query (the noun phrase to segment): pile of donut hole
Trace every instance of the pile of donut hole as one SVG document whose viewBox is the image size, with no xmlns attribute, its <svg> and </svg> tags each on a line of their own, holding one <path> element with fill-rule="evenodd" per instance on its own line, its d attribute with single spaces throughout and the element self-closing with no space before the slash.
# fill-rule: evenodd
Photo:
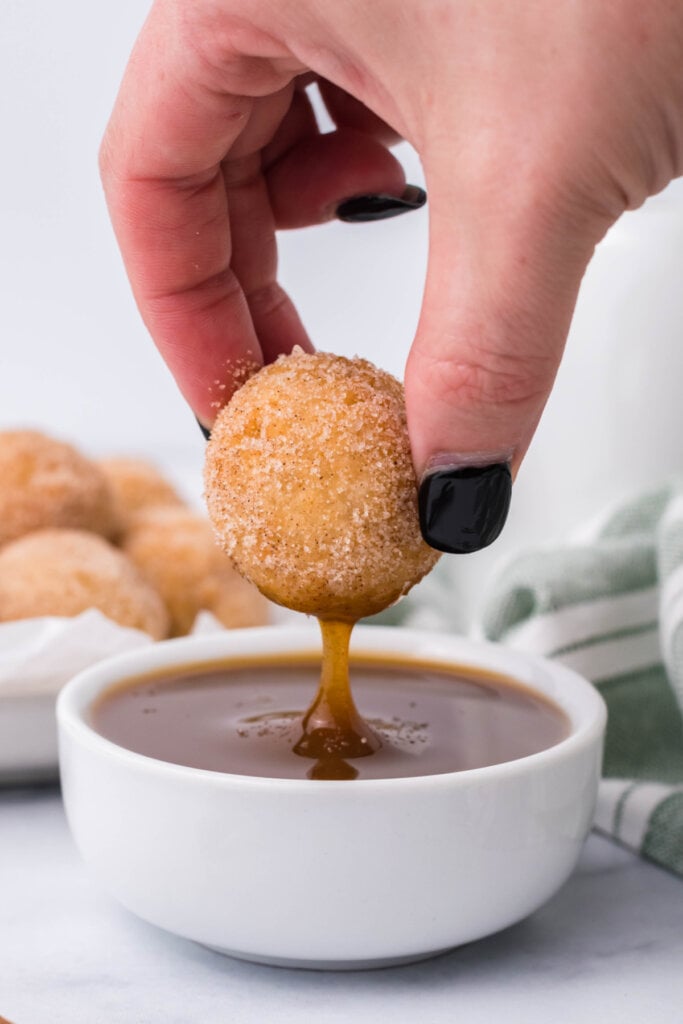
<svg viewBox="0 0 683 1024">
<path fill-rule="evenodd" d="M 70 445 L 33 430 L 0 431 L 0 622 L 47 616 L 74 616 L 93 607 L 118 624 L 142 630 L 157 640 L 189 633 L 200 610 L 210 611 L 224 626 L 231 628 L 264 624 L 268 619 L 268 602 L 234 570 L 228 557 L 217 547 L 208 521 L 187 507 L 166 478 L 151 463 L 123 457 L 92 461 Z"/>
</svg>

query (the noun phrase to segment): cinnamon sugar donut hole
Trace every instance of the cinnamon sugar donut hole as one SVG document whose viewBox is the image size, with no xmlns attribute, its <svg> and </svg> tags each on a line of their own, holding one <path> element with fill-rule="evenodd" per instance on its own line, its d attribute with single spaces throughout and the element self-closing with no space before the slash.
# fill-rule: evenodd
<svg viewBox="0 0 683 1024">
<path fill-rule="evenodd" d="M 198 613 L 208 609 L 226 627 L 233 628 L 262 625 L 268 621 L 268 603 L 255 587 L 240 576 L 217 544 L 208 521 L 186 509 L 168 506 L 152 508 L 138 513 L 132 529 L 124 540 L 123 549 L 164 600 L 171 617 L 171 636 L 186 635 L 191 629 Z"/>
<path fill-rule="evenodd" d="M 209 514 L 221 545 L 243 575 L 255 583 L 266 596 L 281 605 L 325 619 L 352 621 L 377 613 L 400 598 L 432 568 L 440 556 L 422 540 L 418 521 L 416 480 L 409 446 L 402 384 L 364 359 L 350 359 L 326 353 L 306 354 L 297 350 L 259 371 L 235 395 L 218 416 L 206 450 L 205 485 Z"/>
<path fill-rule="evenodd" d="M 100 537 L 83 531 L 56 529 L 37 531 L 10 543 L 0 550 L 0 622 L 44 616 L 74 616 L 90 608 L 95 608 L 120 625 L 140 629 L 156 639 L 163 639 L 168 633 L 168 616 L 161 598 L 126 556 Z"/>
<path fill-rule="evenodd" d="M 131 528 L 138 513 L 146 509 L 158 506 L 169 506 L 184 507 L 184 503 L 170 483 L 154 465 L 142 459 L 122 457 L 113 457 L 99 460 L 97 464 L 106 478 L 113 494 L 119 518 L 125 531 Z"/>
<path fill-rule="evenodd" d="M 120 529 L 112 493 L 104 475 L 97 465 L 84 457 L 72 446 L 31 430 L 0 431 L 0 546 L 41 528 L 62 527 L 88 530 L 109 537 L 115 536 Z"/>
</svg>

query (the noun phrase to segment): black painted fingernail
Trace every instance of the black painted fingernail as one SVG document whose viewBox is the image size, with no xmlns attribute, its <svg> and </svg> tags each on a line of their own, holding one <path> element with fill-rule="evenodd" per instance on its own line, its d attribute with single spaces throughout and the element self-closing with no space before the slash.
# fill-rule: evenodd
<svg viewBox="0 0 683 1024">
<path fill-rule="evenodd" d="M 351 223 L 368 222 L 390 218 L 412 210 L 418 209 L 426 203 L 427 195 L 423 189 L 414 185 L 408 185 L 400 197 L 393 196 L 386 194 L 367 194 L 350 198 L 342 202 L 337 208 L 336 215 L 339 220 Z"/>
<path fill-rule="evenodd" d="M 445 552 L 461 554 L 475 552 L 491 544 L 500 534 L 505 524 L 510 506 L 512 483 L 510 467 L 506 462 L 483 467 L 469 466 L 432 471 L 424 477 L 419 490 L 419 515 L 422 534 L 428 545 Z"/>
<path fill-rule="evenodd" d="M 197 417 L 195 417 L 200 430 L 201 430 L 203 436 L 206 441 L 210 440 L 211 434 L 210 430 L 203 425 Z"/>
</svg>

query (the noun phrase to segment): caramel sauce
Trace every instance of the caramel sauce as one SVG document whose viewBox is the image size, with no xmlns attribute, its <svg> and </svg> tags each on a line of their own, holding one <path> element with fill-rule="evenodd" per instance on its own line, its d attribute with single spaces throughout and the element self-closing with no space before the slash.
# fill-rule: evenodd
<svg viewBox="0 0 683 1024">
<path fill-rule="evenodd" d="M 323 643 L 322 673 L 317 695 L 302 719 L 303 734 L 292 750 L 295 754 L 316 759 L 316 764 L 309 777 L 320 779 L 340 779 L 356 777 L 357 773 L 352 766 L 344 764 L 345 759 L 365 757 L 373 754 L 381 748 L 382 742 L 376 731 L 360 715 L 354 701 L 349 678 L 349 644 L 354 623 L 319 620 Z"/>
<path fill-rule="evenodd" d="M 404 656 L 353 654 L 350 660 L 356 704 L 351 694 L 347 664 L 350 626 L 329 623 L 323 630 L 326 653 L 333 652 L 320 677 L 320 657 L 317 653 L 237 658 L 219 662 L 188 665 L 131 679 L 109 689 L 93 704 L 89 716 L 96 731 L 124 748 L 164 761 L 212 771 L 266 778 L 360 780 L 432 775 L 483 767 L 527 756 L 559 743 L 569 732 L 569 721 L 556 705 L 504 676 Z M 318 682 L 320 687 L 312 706 L 306 710 Z"/>
</svg>

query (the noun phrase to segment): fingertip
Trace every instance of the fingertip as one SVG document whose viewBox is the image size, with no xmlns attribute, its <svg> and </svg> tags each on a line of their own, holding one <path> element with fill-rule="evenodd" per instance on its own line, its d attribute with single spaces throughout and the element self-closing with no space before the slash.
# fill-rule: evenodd
<svg viewBox="0 0 683 1024">
<path fill-rule="evenodd" d="M 285 229 L 302 227 L 326 222 L 337 216 L 338 207 L 346 200 L 363 196 L 402 197 L 406 189 L 405 174 L 401 165 L 386 146 L 370 136 L 348 128 L 302 140 L 289 150 L 267 170 L 267 180 L 273 210 L 278 228 Z"/>
<path fill-rule="evenodd" d="M 199 417 L 195 417 L 197 424 L 202 435 L 205 441 L 209 442 L 211 435 L 211 430 L 206 426 L 202 423 Z"/>
<path fill-rule="evenodd" d="M 479 465 L 465 464 L 427 470 L 421 482 L 418 500 L 420 527 L 424 540 L 433 548 L 450 554 L 467 554 L 481 550 L 494 542 L 502 532 L 509 512 L 512 490 L 512 476 L 509 462 Z"/>
<path fill-rule="evenodd" d="M 351 223 L 363 223 L 392 218 L 422 208 L 428 199 L 425 190 L 418 186 L 408 184 L 399 197 L 385 194 L 368 194 L 348 198 L 338 205 L 336 209 L 336 218 L 344 222 Z"/>
</svg>

